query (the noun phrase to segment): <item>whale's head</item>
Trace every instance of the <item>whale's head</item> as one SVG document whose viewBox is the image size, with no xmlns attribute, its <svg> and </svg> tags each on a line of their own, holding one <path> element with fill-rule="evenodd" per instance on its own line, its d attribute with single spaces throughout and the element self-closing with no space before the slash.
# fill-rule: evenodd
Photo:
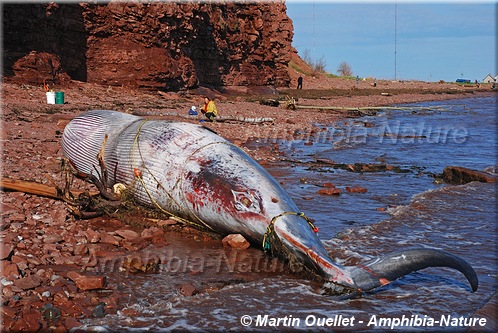
<svg viewBox="0 0 498 333">
<path fill-rule="evenodd" d="M 189 204 L 191 215 L 207 225 L 216 225 L 216 230 L 225 233 L 239 233 L 272 254 L 277 254 L 290 262 L 293 269 L 300 270 L 305 267 L 308 271 L 335 281 L 343 281 L 347 286 L 353 283 L 344 270 L 330 259 L 326 250 L 317 235 L 317 229 L 309 218 L 302 214 L 289 195 L 269 173 L 240 149 L 227 142 L 218 142 L 202 149 L 191 155 L 185 164 L 182 187 L 184 198 Z"/>
</svg>

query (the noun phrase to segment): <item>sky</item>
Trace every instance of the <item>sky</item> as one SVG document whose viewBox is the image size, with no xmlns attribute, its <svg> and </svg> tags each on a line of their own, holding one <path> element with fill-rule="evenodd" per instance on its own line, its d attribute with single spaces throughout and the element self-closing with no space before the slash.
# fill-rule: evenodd
<svg viewBox="0 0 498 333">
<path fill-rule="evenodd" d="M 297 49 L 300 56 L 308 53 L 312 60 L 325 62 L 327 73 L 336 74 L 340 63 L 345 62 L 350 66 L 355 76 L 385 79 L 435 81 L 443 80 L 449 82 L 458 79 L 482 80 L 489 73 L 494 76 L 498 74 L 496 45 L 498 5 L 496 1 L 417 1 L 355 1 L 343 2 L 310 0 L 306 1 L 286 0 L 287 14 L 292 20 L 294 28 L 293 46 Z"/>
</svg>

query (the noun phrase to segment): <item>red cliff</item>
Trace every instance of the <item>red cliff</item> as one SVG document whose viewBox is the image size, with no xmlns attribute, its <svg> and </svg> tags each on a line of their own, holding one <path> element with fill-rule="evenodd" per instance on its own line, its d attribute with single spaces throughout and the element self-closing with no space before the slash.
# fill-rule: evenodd
<svg viewBox="0 0 498 333">
<path fill-rule="evenodd" d="M 130 3 L 110 2 L 77 4 L 73 3 L 3 4 L 4 52 L 3 66 L 4 76 L 25 83 L 39 84 L 46 78 L 63 81 L 69 78 L 77 80 L 109 85 L 125 85 L 134 87 L 175 91 L 202 86 L 210 87 L 264 85 L 289 86 L 288 64 L 294 51 L 291 45 L 293 34 L 292 22 L 286 14 L 285 2 L 255 3 L 218 2 L 214 4 L 202 2 L 156 3 Z"/>
</svg>

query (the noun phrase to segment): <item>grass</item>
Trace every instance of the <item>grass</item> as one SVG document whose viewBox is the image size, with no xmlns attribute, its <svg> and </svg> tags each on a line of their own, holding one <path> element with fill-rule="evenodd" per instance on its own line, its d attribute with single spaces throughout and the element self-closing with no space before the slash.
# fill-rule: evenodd
<svg viewBox="0 0 498 333">
<path fill-rule="evenodd" d="M 291 60 L 288 65 L 288 66 L 292 68 L 298 72 L 302 74 L 309 74 L 307 73 L 298 66 Z"/>
</svg>

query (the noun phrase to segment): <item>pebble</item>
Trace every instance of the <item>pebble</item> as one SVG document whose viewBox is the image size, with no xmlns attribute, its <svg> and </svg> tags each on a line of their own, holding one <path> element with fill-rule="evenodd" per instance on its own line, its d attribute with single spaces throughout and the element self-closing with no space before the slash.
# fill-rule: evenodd
<svg viewBox="0 0 498 333">
<path fill-rule="evenodd" d="M 354 193 L 365 193 L 369 190 L 368 189 L 363 187 L 357 186 L 353 186 L 351 187 L 347 186 L 346 189 L 347 192 Z"/>
<path fill-rule="evenodd" d="M 325 188 L 317 191 L 316 193 L 322 195 L 341 195 L 339 194 L 343 191 L 341 189 L 335 188 Z"/>
<path fill-rule="evenodd" d="M 184 283 L 180 288 L 180 293 L 185 296 L 192 296 L 196 294 L 197 292 L 197 290 L 192 284 L 188 283 Z"/>
<path fill-rule="evenodd" d="M 98 318 L 100 318 L 105 316 L 105 308 L 106 304 L 103 302 L 101 302 L 95 306 L 92 312 L 92 316 Z"/>
<path fill-rule="evenodd" d="M 42 311 L 42 318 L 49 322 L 54 322 L 59 320 L 61 316 L 61 311 L 57 308 L 53 307 L 52 304 L 48 303 L 41 309 Z"/>
<path fill-rule="evenodd" d="M 4 286 L 8 286 L 13 284 L 13 282 L 8 280 L 4 277 L 2 277 L 2 280 L 1 278 L 0 283 Z"/>
</svg>

